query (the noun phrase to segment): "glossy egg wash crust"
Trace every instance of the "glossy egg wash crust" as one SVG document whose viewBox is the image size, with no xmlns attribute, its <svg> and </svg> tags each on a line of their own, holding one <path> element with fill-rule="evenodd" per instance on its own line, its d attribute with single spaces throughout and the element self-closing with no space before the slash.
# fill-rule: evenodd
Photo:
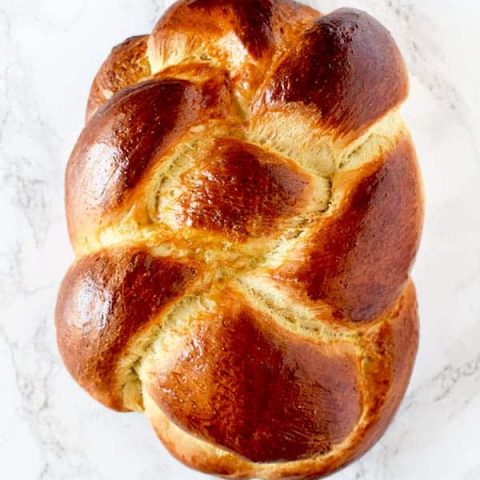
<svg viewBox="0 0 480 480">
<path fill-rule="evenodd" d="M 94 80 L 88 104 L 87 122 L 70 159 L 66 174 L 66 206 L 70 237 L 77 256 L 60 289 L 56 312 L 58 342 L 65 364 L 78 383 L 96 399 L 114 410 L 145 412 L 165 446 L 181 461 L 199 470 L 230 478 L 313 479 L 328 474 L 360 456 L 374 444 L 388 426 L 407 388 L 417 348 L 418 330 L 416 296 L 409 274 L 417 251 L 423 219 L 423 199 L 415 152 L 398 110 L 409 92 L 406 70 L 400 54 L 388 31 L 366 13 L 345 8 L 326 15 L 289 0 L 191 0 L 177 2 L 165 14 L 150 35 L 131 38 L 113 49 Z"/>
</svg>

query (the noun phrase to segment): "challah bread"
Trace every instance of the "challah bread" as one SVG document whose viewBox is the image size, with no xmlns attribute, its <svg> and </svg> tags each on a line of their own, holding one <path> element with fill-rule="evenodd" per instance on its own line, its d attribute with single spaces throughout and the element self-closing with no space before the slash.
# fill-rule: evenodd
<svg viewBox="0 0 480 480">
<path fill-rule="evenodd" d="M 230 478 L 313 479 L 328 474 L 360 456 L 382 435 L 399 405 L 409 381 L 417 349 L 418 325 L 415 289 L 408 276 L 418 247 L 423 218 L 423 199 L 416 158 L 410 137 L 398 111 L 409 91 L 405 66 L 390 33 L 368 14 L 347 8 L 325 15 L 289 0 L 184 0 L 172 5 L 150 35 L 131 38 L 113 50 L 94 80 L 87 110 L 87 123 L 70 158 L 66 175 L 66 204 L 69 233 L 78 258 L 65 277 L 58 296 L 56 320 L 59 347 L 69 372 L 88 393 L 113 410 L 145 412 L 165 446 L 181 461 L 199 470 Z"/>
</svg>

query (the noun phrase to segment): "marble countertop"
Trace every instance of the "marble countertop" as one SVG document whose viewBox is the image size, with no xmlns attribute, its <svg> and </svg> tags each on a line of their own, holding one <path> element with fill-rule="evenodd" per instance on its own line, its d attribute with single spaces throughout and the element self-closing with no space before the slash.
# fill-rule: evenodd
<svg viewBox="0 0 480 480">
<path fill-rule="evenodd" d="M 0 0 L 0 379 L 0 461 L 2 477 L 14 480 L 139 480 L 159 479 L 192 480 L 207 478 L 183 467 L 167 454 L 141 414 L 120 415 L 105 409 L 82 392 L 63 368 L 54 342 L 53 309 L 58 285 L 72 257 L 65 226 L 63 206 L 63 175 L 66 161 L 82 125 L 85 101 L 93 74 L 112 46 L 126 37 L 151 30 L 155 20 L 171 2 L 156 0 Z M 480 1 L 472 0 L 320 0 L 308 2 L 325 12 L 346 4 L 367 10 L 390 28 L 405 55 L 411 74 L 411 96 L 403 112 L 413 132 L 423 172 L 428 203 L 423 243 L 414 272 L 419 294 L 421 317 L 421 344 L 413 379 L 398 416 L 382 440 L 361 460 L 331 478 L 337 480 L 418 480 L 423 479 L 480 480 L 480 49 Z"/>
</svg>

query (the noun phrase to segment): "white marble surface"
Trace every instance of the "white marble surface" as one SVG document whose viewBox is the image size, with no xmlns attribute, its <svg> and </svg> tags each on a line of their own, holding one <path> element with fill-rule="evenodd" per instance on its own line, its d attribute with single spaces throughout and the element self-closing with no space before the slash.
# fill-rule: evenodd
<svg viewBox="0 0 480 480">
<path fill-rule="evenodd" d="M 69 152 L 81 128 L 86 96 L 93 74 L 111 47 L 129 35 L 147 32 L 170 1 L 149 0 L 0 0 L 0 463 L 0 477 L 13 480 L 110 480 L 197 479 L 206 478 L 181 466 L 166 453 L 141 415 L 118 415 L 95 403 L 74 384 L 61 364 L 54 340 L 53 311 L 57 286 L 72 256 L 67 240 L 63 208 L 63 172 Z M 414 273 L 421 303 L 422 339 L 413 380 L 400 412 L 387 434 L 363 459 L 331 478 L 338 480 L 415 480 L 419 479 L 480 480 L 480 32 L 480 1 L 474 0 L 321 0 L 312 3 L 325 12 L 345 4 L 367 9 L 391 29 L 405 55 L 411 72 L 412 94 L 404 111 L 415 137 L 425 181 L 428 204 L 423 242 Z"/>
</svg>

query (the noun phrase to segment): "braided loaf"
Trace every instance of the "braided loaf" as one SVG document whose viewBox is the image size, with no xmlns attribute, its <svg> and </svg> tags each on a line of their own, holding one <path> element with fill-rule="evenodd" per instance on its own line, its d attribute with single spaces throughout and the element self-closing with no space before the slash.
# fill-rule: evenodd
<svg viewBox="0 0 480 480">
<path fill-rule="evenodd" d="M 116 410 L 145 412 L 165 446 L 181 461 L 197 469 L 231 478 L 312 479 L 332 472 L 364 453 L 383 433 L 401 401 L 410 377 L 418 342 L 416 295 L 409 274 L 418 246 L 423 218 L 423 200 L 414 147 L 397 111 L 409 92 L 405 66 L 391 35 L 367 13 L 345 8 L 325 16 L 290 0 L 182 0 L 169 9 L 150 35 L 131 38 L 114 49 L 94 80 L 87 111 L 87 123 L 70 158 L 66 175 L 66 207 L 70 236 L 77 258 L 62 284 L 57 303 L 56 320 L 59 347 L 69 372 L 95 399 Z"/>
</svg>

